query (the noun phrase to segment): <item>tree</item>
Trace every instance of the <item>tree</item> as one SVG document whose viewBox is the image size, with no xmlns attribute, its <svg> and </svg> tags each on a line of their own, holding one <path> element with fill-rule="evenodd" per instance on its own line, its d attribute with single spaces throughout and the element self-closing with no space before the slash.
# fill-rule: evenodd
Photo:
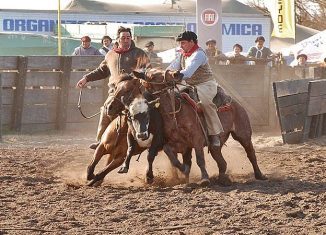
<svg viewBox="0 0 326 235">
<path fill-rule="evenodd" d="M 325 22 L 326 14 L 326 1 L 324 0 L 295 0 L 296 10 L 296 23 L 302 25 L 319 30 L 325 30 L 326 28 L 326 20 Z M 263 0 L 248 0 L 248 5 L 262 12 L 267 15 L 270 15 L 270 13 L 265 5 L 265 1 Z"/>
</svg>

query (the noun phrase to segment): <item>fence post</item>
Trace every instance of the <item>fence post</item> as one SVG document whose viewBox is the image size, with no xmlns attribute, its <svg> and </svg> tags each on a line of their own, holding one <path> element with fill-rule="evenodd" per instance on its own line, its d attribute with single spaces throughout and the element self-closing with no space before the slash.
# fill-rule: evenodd
<svg viewBox="0 0 326 235">
<path fill-rule="evenodd" d="M 15 130 L 16 131 L 21 131 L 22 123 L 22 118 L 24 102 L 24 98 L 26 79 L 28 57 L 20 56 L 18 58 L 18 72 L 15 83 L 16 89 L 14 95 L 13 109 L 13 113 L 12 117 L 13 117 L 11 124 L 11 129 Z"/>
<path fill-rule="evenodd" d="M 3 114 L 2 107 L 2 83 L 1 72 L 0 74 L 0 142 L 2 142 L 2 112 Z"/>
<path fill-rule="evenodd" d="M 67 114 L 68 98 L 71 74 L 72 58 L 71 56 L 61 56 L 61 72 L 62 70 L 60 77 L 60 88 L 58 100 L 57 113 L 56 125 L 56 129 L 61 130 L 65 130 L 66 128 Z"/>
</svg>

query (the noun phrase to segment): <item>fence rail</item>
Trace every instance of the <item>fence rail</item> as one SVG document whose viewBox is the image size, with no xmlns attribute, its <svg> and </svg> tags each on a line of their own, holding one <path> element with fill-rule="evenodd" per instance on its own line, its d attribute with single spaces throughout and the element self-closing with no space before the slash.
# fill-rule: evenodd
<svg viewBox="0 0 326 235">
<path fill-rule="evenodd" d="M 14 130 L 20 132 L 27 132 L 51 130 L 77 130 L 81 128 L 96 128 L 98 118 L 87 120 L 82 117 L 77 108 L 79 90 L 75 88 L 75 84 L 83 75 L 96 68 L 102 60 L 103 56 L 30 56 L 26 57 L 12 56 L 0 56 L 0 73 L 2 80 L 1 98 L 2 102 L 1 119 L 3 130 Z M 211 65 L 215 78 L 220 84 L 232 97 L 240 102 L 248 112 L 253 127 L 259 129 L 263 126 L 267 129 L 276 127 L 277 120 L 272 91 L 272 83 L 279 80 L 304 78 L 320 76 L 321 72 L 317 69 L 313 68 L 296 69 L 284 66 L 275 67 L 240 65 Z M 88 87 L 83 90 L 83 98 L 82 109 L 87 114 L 97 113 L 107 95 L 107 79 L 90 83 Z"/>
</svg>

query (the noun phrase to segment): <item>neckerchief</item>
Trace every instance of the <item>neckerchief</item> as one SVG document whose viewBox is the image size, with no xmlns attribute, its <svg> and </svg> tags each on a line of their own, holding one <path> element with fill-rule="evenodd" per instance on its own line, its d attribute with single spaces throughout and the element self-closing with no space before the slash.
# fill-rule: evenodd
<svg viewBox="0 0 326 235">
<path fill-rule="evenodd" d="M 194 50 L 195 52 L 199 47 L 196 43 L 190 50 L 189 52 L 184 52 L 182 49 L 182 55 L 185 57 L 189 57 L 193 54 Z"/>
<path fill-rule="evenodd" d="M 129 51 L 130 50 L 130 46 L 128 49 L 119 48 L 115 48 L 113 49 L 116 53 L 121 54 L 123 54 Z"/>
</svg>

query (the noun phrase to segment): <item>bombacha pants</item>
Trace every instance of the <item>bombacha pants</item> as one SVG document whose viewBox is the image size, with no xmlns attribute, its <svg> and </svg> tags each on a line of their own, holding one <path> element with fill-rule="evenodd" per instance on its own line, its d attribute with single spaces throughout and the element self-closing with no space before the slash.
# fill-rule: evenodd
<svg viewBox="0 0 326 235">
<path fill-rule="evenodd" d="M 215 104 L 213 103 L 213 99 L 217 93 L 217 83 L 215 80 L 212 80 L 196 85 L 199 101 L 200 99 L 201 106 L 204 112 L 204 116 L 207 124 L 208 134 L 209 135 L 217 135 L 223 132 L 223 127 L 218 116 L 217 112 L 217 108 Z"/>
</svg>

